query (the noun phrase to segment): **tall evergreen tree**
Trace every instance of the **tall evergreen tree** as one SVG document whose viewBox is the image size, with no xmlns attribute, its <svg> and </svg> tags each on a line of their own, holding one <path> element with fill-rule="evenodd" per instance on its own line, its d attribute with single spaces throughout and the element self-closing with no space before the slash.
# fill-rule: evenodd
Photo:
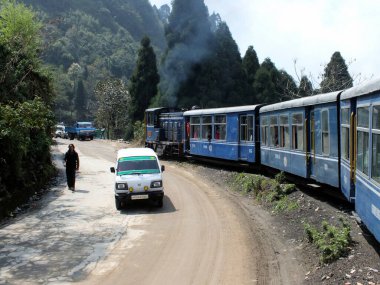
<svg viewBox="0 0 380 285">
<path fill-rule="evenodd" d="M 299 96 L 302 97 L 313 95 L 313 87 L 311 81 L 306 77 L 308 76 L 302 76 L 301 79 L 298 90 L 299 90 Z"/>
<path fill-rule="evenodd" d="M 157 86 L 159 82 L 160 78 L 158 73 L 156 60 L 156 56 L 153 49 L 150 44 L 150 41 L 148 37 L 144 37 L 141 41 L 141 45 L 140 49 L 138 53 L 138 57 L 136 67 L 130 80 L 129 89 L 132 101 L 131 111 L 132 119 L 137 120 L 143 120 L 144 116 L 144 111 L 149 105 L 151 100 L 157 93 Z"/>
<path fill-rule="evenodd" d="M 218 106 L 229 106 L 245 104 L 252 104 L 253 98 L 249 96 L 248 89 L 247 77 L 243 67 L 240 53 L 237 45 L 226 23 L 222 21 L 218 26 L 215 35 L 217 45 L 214 59 L 217 65 L 217 70 L 218 78 L 217 76 L 218 87 L 223 94 L 223 97 Z"/>
<path fill-rule="evenodd" d="M 345 89 L 353 86 L 353 80 L 348 71 L 348 68 L 341 54 L 337 50 L 332 56 L 330 61 L 325 68 L 322 81 L 320 84 L 321 88 L 320 89 L 322 93 L 325 93 Z"/>
<path fill-rule="evenodd" d="M 243 67 L 246 73 L 248 82 L 252 87 L 254 81 L 255 75 L 257 71 L 260 67 L 260 65 L 257 54 L 253 47 L 254 46 L 249 46 L 243 58 Z"/>
<path fill-rule="evenodd" d="M 275 85 L 273 82 L 271 72 L 266 68 L 262 64 L 256 73 L 253 85 L 254 91 L 256 95 L 255 102 L 253 103 L 258 104 L 265 104 L 274 103 L 279 101 L 277 97 L 276 99 L 275 92 Z"/>
</svg>

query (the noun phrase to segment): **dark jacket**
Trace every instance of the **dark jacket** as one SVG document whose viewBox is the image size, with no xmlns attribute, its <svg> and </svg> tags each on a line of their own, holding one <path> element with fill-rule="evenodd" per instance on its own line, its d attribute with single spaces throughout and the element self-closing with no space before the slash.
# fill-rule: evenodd
<svg viewBox="0 0 380 285">
<path fill-rule="evenodd" d="M 78 154 L 75 150 L 71 152 L 69 151 L 68 150 L 65 154 L 65 156 L 64 160 L 66 164 L 66 168 L 77 169 L 79 169 L 79 158 Z"/>
</svg>

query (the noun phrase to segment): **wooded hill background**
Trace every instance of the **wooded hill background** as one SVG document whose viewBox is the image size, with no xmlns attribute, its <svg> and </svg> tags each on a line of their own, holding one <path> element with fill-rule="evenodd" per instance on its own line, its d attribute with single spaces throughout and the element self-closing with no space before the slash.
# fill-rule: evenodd
<svg viewBox="0 0 380 285">
<path fill-rule="evenodd" d="M 327 82 L 321 85 L 321 90 L 314 90 L 315 82 L 311 82 L 306 76 L 294 79 L 284 70 L 278 70 L 269 57 L 260 62 L 252 45 L 245 51 L 240 51 L 226 23 L 216 14 L 210 15 L 203 0 L 188 1 L 184 0 L 173 1 L 172 6 L 152 7 L 148 0 L 22 0 L 25 4 L 37 11 L 44 24 L 43 30 L 44 44 L 41 56 L 44 62 L 52 66 L 54 70 L 56 91 L 55 110 L 58 121 L 71 122 L 77 120 L 91 120 L 95 118 L 98 102 L 94 91 L 98 83 L 109 78 L 119 78 L 128 86 L 138 60 L 138 51 L 141 46 L 140 41 L 147 35 L 155 53 L 160 79 L 157 94 L 150 94 L 149 106 L 171 106 L 189 108 L 194 105 L 202 107 L 217 107 L 277 102 L 311 94 L 317 92 L 326 92 L 352 85 L 344 60 L 338 52 L 337 57 L 338 65 L 332 75 L 345 76 L 338 82 L 334 79 L 334 86 Z"/>
</svg>

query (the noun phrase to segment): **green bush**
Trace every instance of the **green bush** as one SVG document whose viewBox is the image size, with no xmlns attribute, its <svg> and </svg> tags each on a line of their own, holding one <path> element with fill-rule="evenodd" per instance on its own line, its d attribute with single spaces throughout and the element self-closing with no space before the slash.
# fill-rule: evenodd
<svg viewBox="0 0 380 285">
<path fill-rule="evenodd" d="M 330 224 L 326 221 L 322 222 L 321 230 L 319 231 L 314 227 L 307 223 L 304 224 L 305 233 L 309 241 L 310 242 L 316 245 L 316 247 L 320 250 L 321 256 L 320 258 L 322 263 L 329 263 L 336 260 L 341 257 L 346 255 L 349 251 L 349 247 L 352 243 L 352 239 L 350 233 L 351 229 L 347 222 L 340 218 L 341 226 L 339 227 Z"/>
<path fill-rule="evenodd" d="M 282 186 L 281 184 L 282 192 L 286 195 L 288 195 L 296 190 L 296 188 L 295 184 L 283 184 Z"/>
<path fill-rule="evenodd" d="M 51 163 L 50 152 L 51 139 L 49 133 L 50 129 L 54 124 L 51 110 L 38 98 L 34 100 L 15 104 L 13 106 L 0 104 L 0 146 L 1 150 L 0 157 L 0 167 L 2 171 L 0 173 L 0 201 L 1 217 L 5 215 L 19 205 L 26 202 L 34 193 L 39 191 L 50 179 L 54 172 L 54 169 Z"/>
<path fill-rule="evenodd" d="M 280 184 L 283 184 L 285 182 L 286 178 L 285 174 L 282 170 L 281 172 L 275 175 L 275 181 Z"/>
<path fill-rule="evenodd" d="M 283 211 L 290 211 L 298 208 L 298 203 L 288 198 L 287 195 L 294 191 L 296 189 L 294 184 L 281 184 L 277 181 L 283 181 L 283 173 L 276 178 L 278 179 L 270 179 L 263 176 L 243 173 L 239 173 L 234 176 L 233 183 L 233 188 L 244 193 L 252 193 L 255 198 L 259 201 L 266 203 L 273 203 L 276 212 Z"/>
<path fill-rule="evenodd" d="M 299 203 L 298 205 L 297 201 L 291 200 L 288 196 L 284 196 L 279 199 L 279 200 L 275 202 L 274 210 L 277 212 L 291 211 L 295 210 L 299 208 Z"/>
</svg>

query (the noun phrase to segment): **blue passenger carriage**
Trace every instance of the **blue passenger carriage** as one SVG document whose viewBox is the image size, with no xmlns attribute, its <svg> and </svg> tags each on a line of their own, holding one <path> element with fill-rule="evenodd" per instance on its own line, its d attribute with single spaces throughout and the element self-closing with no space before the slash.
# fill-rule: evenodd
<svg viewBox="0 0 380 285">
<path fill-rule="evenodd" d="M 341 142 L 341 189 L 345 196 L 351 201 L 355 201 L 355 208 L 357 213 L 364 223 L 380 242 L 380 80 L 375 80 L 366 84 L 354 87 L 347 90 L 342 93 L 341 98 L 340 110 L 341 116 L 340 124 Z"/>
<path fill-rule="evenodd" d="M 146 137 L 145 146 L 153 149 L 158 155 L 181 156 L 184 154 L 184 123 L 183 112 L 182 112 L 175 108 L 154 108 L 145 110 L 146 132 Z"/>
<path fill-rule="evenodd" d="M 279 103 L 265 106 L 260 109 L 261 143 L 261 164 L 290 173 L 305 178 L 311 178 L 319 182 L 339 187 L 338 124 L 338 98 L 340 91 L 331 93 L 312 96 Z"/>
<path fill-rule="evenodd" d="M 250 105 L 248 106 L 218 108 L 193 110 L 184 112 L 185 121 L 187 125 L 187 134 L 189 138 L 188 150 L 189 154 L 199 156 L 252 163 L 259 161 L 259 149 L 256 147 L 259 142 L 259 133 L 255 130 L 258 125 L 258 117 L 260 105 Z"/>
</svg>

